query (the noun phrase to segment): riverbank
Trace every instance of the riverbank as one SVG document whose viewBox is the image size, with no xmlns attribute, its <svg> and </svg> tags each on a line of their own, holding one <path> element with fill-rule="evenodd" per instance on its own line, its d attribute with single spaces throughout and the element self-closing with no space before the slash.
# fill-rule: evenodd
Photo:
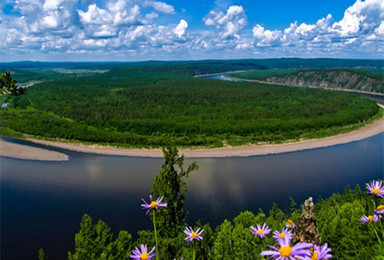
<svg viewBox="0 0 384 260">
<path fill-rule="evenodd" d="M 278 144 L 257 145 L 253 144 L 233 147 L 231 146 L 219 148 L 203 149 L 180 149 L 180 153 L 189 158 L 226 157 L 241 157 L 282 153 L 298 151 L 325 147 L 357 141 L 379 134 L 384 132 L 384 116 L 374 122 L 359 129 L 351 132 L 319 139 L 305 140 L 297 142 Z M 95 144 L 91 145 L 57 142 L 27 138 L 27 140 L 31 142 L 48 146 L 60 148 L 73 151 L 96 154 L 143 157 L 148 157 L 161 158 L 163 155 L 161 149 L 128 149 L 105 146 Z M 20 145 L 0 140 L 0 156 L 4 156 L 22 159 L 41 160 L 68 160 L 68 157 L 64 157 L 59 153 L 40 148 L 36 148 L 25 145 Z M 381 104 L 380 107 L 384 108 Z"/>
<path fill-rule="evenodd" d="M 62 153 L 57 152 L 46 149 L 13 143 L 0 139 L 0 156 L 21 159 L 35 160 L 48 161 L 68 161 L 69 159 L 67 155 Z"/>
</svg>

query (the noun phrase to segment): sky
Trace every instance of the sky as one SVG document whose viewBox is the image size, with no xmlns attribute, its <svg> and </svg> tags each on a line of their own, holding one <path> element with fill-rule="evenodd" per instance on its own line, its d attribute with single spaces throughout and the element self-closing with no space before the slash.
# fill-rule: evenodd
<svg viewBox="0 0 384 260">
<path fill-rule="evenodd" d="M 228 0 L 167 0 L 163 1 L 151 0 L 0 0 L 0 62 L 27 60 L 38 61 L 131 61 L 154 60 L 177 60 L 267 58 L 293 57 L 308 58 L 323 58 L 384 59 L 384 0 L 378 0 L 244 0 L 240 1 Z"/>
</svg>

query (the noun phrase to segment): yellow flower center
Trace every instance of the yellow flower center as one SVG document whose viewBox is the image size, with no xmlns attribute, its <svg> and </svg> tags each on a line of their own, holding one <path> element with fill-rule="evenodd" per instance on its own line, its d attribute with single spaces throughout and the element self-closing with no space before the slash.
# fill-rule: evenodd
<svg viewBox="0 0 384 260">
<path fill-rule="evenodd" d="M 376 188 L 374 189 L 373 190 L 374 195 L 375 194 L 379 194 L 380 192 L 380 190 Z"/>
<path fill-rule="evenodd" d="M 314 252 L 311 257 L 311 260 L 317 260 L 318 258 L 318 252 Z"/>
<path fill-rule="evenodd" d="M 141 254 L 140 257 L 141 260 L 147 260 L 149 258 L 149 254 L 145 252 Z"/>
<path fill-rule="evenodd" d="M 279 235 L 279 239 L 280 238 L 284 239 L 285 238 L 285 234 L 284 233 L 280 233 Z"/>
<path fill-rule="evenodd" d="M 291 247 L 289 246 L 283 246 L 285 247 L 281 247 L 280 250 L 280 256 L 285 257 L 289 257 L 291 255 L 292 251 Z"/>
<path fill-rule="evenodd" d="M 384 205 L 380 205 L 377 207 L 377 211 L 383 211 L 384 209 Z"/>
<path fill-rule="evenodd" d="M 158 205 L 159 204 L 155 201 L 152 201 L 149 206 L 152 208 L 156 208 L 154 207 Z"/>
<path fill-rule="evenodd" d="M 373 216 L 368 216 L 367 218 L 371 223 L 373 220 Z"/>
<path fill-rule="evenodd" d="M 292 226 L 294 225 L 294 222 L 292 220 L 288 220 L 286 223 L 287 225 Z"/>
<path fill-rule="evenodd" d="M 263 234 L 263 230 L 259 230 L 256 232 L 260 235 L 262 235 Z"/>
<path fill-rule="evenodd" d="M 191 236 L 192 238 L 196 238 L 197 237 L 197 233 L 196 232 L 192 232 Z"/>
</svg>

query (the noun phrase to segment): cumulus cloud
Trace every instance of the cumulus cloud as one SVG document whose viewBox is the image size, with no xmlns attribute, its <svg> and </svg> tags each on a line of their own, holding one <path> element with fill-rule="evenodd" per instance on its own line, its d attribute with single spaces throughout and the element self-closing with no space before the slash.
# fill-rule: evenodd
<svg viewBox="0 0 384 260">
<path fill-rule="evenodd" d="M 282 35 L 281 31 L 275 30 L 273 31 L 269 30 L 265 30 L 264 27 L 263 27 L 259 25 L 255 25 L 252 30 L 254 38 L 255 37 L 257 46 L 268 46 L 275 45 L 281 42 L 281 39 L 280 39 Z"/>
<path fill-rule="evenodd" d="M 188 27 L 188 23 L 183 19 L 182 20 L 181 19 L 179 23 L 173 30 L 173 31 L 178 37 L 182 37 L 185 33 L 185 32 Z"/>
<path fill-rule="evenodd" d="M 381 22 L 384 18 L 384 1 L 380 0 L 367 0 L 363 2 L 359 0 L 357 0 L 354 4 L 345 11 L 343 19 L 338 22 L 334 23 L 332 26 L 333 31 L 337 32 L 342 36 L 351 36 L 355 35 L 359 33 L 370 33 L 374 31 L 379 26 Z"/>
<path fill-rule="evenodd" d="M 246 26 L 247 22 L 247 18 L 244 10 L 242 6 L 231 5 L 225 13 L 221 11 L 218 12 L 214 11 L 210 11 L 208 15 L 203 19 L 206 26 L 213 26 L 219 29 L 225 30 L 220 34 L 222 38 L 228 38 L 232 37 L 239 38 L 238 32 Z"/>
<path fill-rule="evenodd" d="M 358 0 L 346 10 L 342 19 L 335 22 L 331 14 L 326 17 L 319 19 L 315 24 L 311 24 L 292 22 L 289 27 L 282 30 L 265 30 L 262 26 L 257 24 L 253 28 L 253 34 L 256 47 L 277 46 L 286 52 L 294 53 L 298 50 L 302 50 L 302 53 L 322 54 L 339 52 L 339 53 L 352 51 L 362 53 L 367 52 L 383 54 L 383 48 L 378 47 L 383 43 L 383 35 L 384 27 L 383 23 L 384 15 L 384 2 L 381 0 L 369 0 L 363 1 Z"/>
<path fill-rule="evenodd" d="M 168 4 L 164 2 L 154 1 L 146 1 L 144 2 L 145 6 L 150 6 L 154 8 L 156 10 L 163 13 L 168 14 L 173 14 L 174 12 L 175 11 L 173 6 Z"/>
</svg>

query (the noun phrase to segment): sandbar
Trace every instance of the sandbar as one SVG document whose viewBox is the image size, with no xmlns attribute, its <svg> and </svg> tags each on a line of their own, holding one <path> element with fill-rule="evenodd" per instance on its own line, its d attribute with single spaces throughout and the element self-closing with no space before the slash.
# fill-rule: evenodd
<svg viewBox="0 0 384 260">
<path fill-rule="evenodd" d="M 67 155 L 59 152 L 53 151 L 46 149 L 34 147 L 28 145 L 18 144 L 6 141 L 7 140 L 0 139 L 0 156 L 21 159 L 33 160 L 46 161 L 68 161 L 69 159 Z"/>
</svg>

